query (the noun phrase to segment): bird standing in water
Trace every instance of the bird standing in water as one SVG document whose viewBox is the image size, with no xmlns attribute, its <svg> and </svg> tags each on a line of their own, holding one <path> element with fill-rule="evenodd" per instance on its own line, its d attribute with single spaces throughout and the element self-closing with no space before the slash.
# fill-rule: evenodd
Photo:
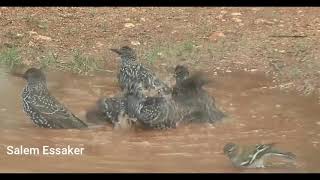
<svg viewBox="0 0 320 180">
<path fill-rule="evenodd" d="M 210 82 L 202 75 L 204 74 L 197 73 L 189 77 L 189 72 L 187 67 L 180 65 L 176 65 L 175 72 L 176 84 L 173 88 L 172 96 L 175 102 L 179 103 L 183 107 L 185 111 L 184 120 L 195 122 L 207 122 L 212 123 L 220 120 L 226 116 L 225 114 L 216 107 L 214 98 L 209 95 L 202 87 Z"/>
<path fill-rule="evenodd" d="M 157 90 L 159 94 L 165 94 L 170 93 L 170 90 L 168 86 L 155 76 L 155 74 L 153 73 L 148 69 L 143 66 L 143 65 L 136 62 L 137 58 L 135 51 L 131 48 L 127 46 L 124 46 L 119 49 L 111 49 L 112 51 L 118 53 L 116 54 L 120 55 L 121 59 L 120 71 L 118 75 L 118 79 L 120 86 L 121 89 L 124 90 L 132 83 L 141 83 L 144 89 L 153 89 Z"/>
<path fill-rule="evenodd" d="M 176 127 L 177 115 L 177 111 L 174 107 L 174 103 L 165 97 L 146 97 L 143 92 L 144 90 L 140 84 L 132 83 L 127 89 L 123 96 L 119 97 L 107 98 L 103 98 L 99 99 L 97 103 L 95 108 L 87 112 L 87 119 L 93 122 L 109 122 L 115 127 L 123 122 L 127 122 L 129 126 L 133 126 L 138 127 L 145 129 L 163 129 L 172 128 Z"/>
<path fill-rule="evenodd" d="M 270 144 L 261 144 L 242 146 L 239 145 L 234 143 L 227 143 L 224 147 L 223 151 L 225 155 L 227 155 L 235 167 L 256 168 L 266 168 L 265 163 L 266 157 L 273 156 L 277 156 L 292 160 L 296 158 L 296 157 L 293 153 L 289 152 L 282 152 L 274 148 L 274 143 Z"/>
<path fill-rule="evenodd" d="M 176 128 L 177 124 L 181 119 L 179 112 L 180 112 L 175 103 L 172 99 L 170 95 L 166 95 L 158 97 L 148 97 L 144 96 L 143 89 L 141 84 L 132 83 L 129 87 L 129 91 L 127 93 L 127 103 L 128 115 L 137 119 L 137 120 L 144 128 L 151 129 L 161 129 Z"/>
<path fill-rule="evenodd" d="M 87 126 L 84 122 L 79 119 L 63 105 L 56 100 L 50 93 L 47 88 L 46 78 L 43 72 L 39 69 L 34 68 L 30 68 L 21 76 L 27 81 L 27 85 L 24 88 L 22 94 L 23 109 L 25 113 L 29 116 L 35 125 L 42 128 L 50 128 L 57 129 L 68 128 L 72 129 L 74 128 L 78 129 L 83 128 L 87 128 Z"/>
<path fill-rule="evenodd" d="M 94 108 L 90 109 L 86 114 L 87 120 L 94 123 L 107 122 L 113 125 L 114 125 L 119 122 L 119 118 L 122 113 L 126 113 L 127 111 L 127 101 L 126 97 L 118 96 L 120 97 L 104 97 L 99 99 L 96 104 Z"/>
</svg>

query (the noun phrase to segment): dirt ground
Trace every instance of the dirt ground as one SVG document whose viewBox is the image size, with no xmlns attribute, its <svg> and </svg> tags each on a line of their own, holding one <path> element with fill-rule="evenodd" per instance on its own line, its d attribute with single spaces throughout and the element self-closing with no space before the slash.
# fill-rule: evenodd
<svg viewBox="0 0 320 180">
<path fill-rule="evenodd" d="M 65 69 L 66 63 L 71 61 L 77 53 L 87 57 L 85 64 L 75 64 L 69 65 L 69 70 L 77 68 L 75 72 L 88 72 L 100 69 L 113 72 L 117 66 L 116 55 L 108 49 L 128 45 L 136 48 L 142 63 L 146 63 L 157 71 L 170 72 L 175 64 L 186 64 L 194 71 L 199 70 L 213 74 L 226 73 L 234 71 L 262 71 L 272 78 L 279 88 L 298 91 L 303 95 L 313 95 L 319 98 L 320 90 L 319 82 L 320 69 L 319 52 L 320 20 L 320 8 L 264 8 L 260 7 L 242 8 L 190 8 L 171 8 L 167 7 L 157 8 L 116 8 L 112 7 L 86 8 L 12 8 L 0 7 L 0 37 L 1 63 L 8 55 L 8 49 L 15 49 L 23 65 L 34 66 L 44 65 L 61 70 Z M 99 66 L 91 61 L 96 61 L 103 65 Z"/>
</svg>

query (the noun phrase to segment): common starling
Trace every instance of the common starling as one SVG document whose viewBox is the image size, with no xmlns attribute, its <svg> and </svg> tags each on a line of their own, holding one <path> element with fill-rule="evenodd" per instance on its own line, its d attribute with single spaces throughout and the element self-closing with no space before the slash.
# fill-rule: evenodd
<svg viewBox="0 0 320 180">
<path fill-rule="evenodd" d="M 122 97 L 118 96 L 120 97 L 111 97 L 113 98 L 105 97 L 98 100 L 95 107 L 90 110 L 86 113 L 87 121 L 97 123 L 101 122 L 105 122 L 109 123 L 113 125 L 118 122 L 119 122 L 119 116 L 123 113 L 127 113 L 127 101 L 126 97 Z"/>
<path fill-rule="evenodd" d="M 135 51 L 131 48 L 127 46 L 124 46 L 119 49 L 111 49 L 112 51 L 118 53 L 116 54 L 120 55 L 121 59 L 120 71 L 118 75 L 118 79 L 120 86 L 121 90 L 128 88 L 129 84 L 134 83 L 141 83 L 144 89 L 153 89 L 157 90 L 159 94 L 165 94 L 170 93 L 170 89 L 169 88 L 166 84 L 156 77 L 154 73 L 153 73 L 148 69 L 143 66 L 143 65 L 136 62 L 137 58 Z"/>
<path fill-rule="evenodd" d="M 63 105 L 56 100 L 49 92 L 47 88 L 46 77 L 40 69 L 30 68 L 21 76 L 27 81 L 27 85 L 24 88 L 22 93 L 23 107 L 24 112 L 29 116 L 35 125 L 42 128 L 51 128 L 56 129 L 67 128 L 71 129 L 75 128 L 79 129 L 88 127 L 85 123 L 79 119 L 72 113 Z"/>
<path fill-rule="evenodd" d="M 130 86 L 129 91 L 127 95 L 128 112 L 129 116 L 136 118 L 137 122 L 141 124 L 144 128 L 151 129 L 162 129 L 175 128 L 180 119 L 179 110 L 170 96 L 151 97 L 147 97 L 143 96 L 144 92 L 141 92 L 141 84 L 135 84 L 135 83 Z"/>
<path fill-rule="evenodd" d="M 205 78 L 203 74 L 199 73 L 189 76 L 189 72 L 187 67 L 180 65 L 176 65 L 175 72 L 176 84 L 173 88 L 172 96 L 175 101 L 183 106 L 185 111 L 183 120 L 194 122 L 207 122 L 212 123 L 216 121 L 220 120 L 226 116 L 223 112 L 222 112 L 216 107 L 214 98 L 209 95 L 202 87 L 210 82 Z"/>
<path fill-rule="evenodd" d="M 185 80 L 188 78 L 189 78 L 189 71 L 187 67 L 182 65 L 177 65 L 174 72 L 176 74 L 174 74 L 176 81 L 176 85 L 177 87 L 181 87 L 181 85 L 184 81 Z"/>
<path fill-rule="evenodd" d="M 293 153 L 289 152 L 282 152 L 274 148 L 274 143 L 268 144 L 261 144 L 240 146 L 240 145 L 233 143 L 227 143 L 224 147 L 223 151 L 225 155 L 227 155 L 230 160 L 235 167 L 248 168 L 264 168 L 266 167 L 265 162 L 266 158 L 272 156 L 277 156 L 292 160 L 296 158 L 296 157 Z"/>
</svg>

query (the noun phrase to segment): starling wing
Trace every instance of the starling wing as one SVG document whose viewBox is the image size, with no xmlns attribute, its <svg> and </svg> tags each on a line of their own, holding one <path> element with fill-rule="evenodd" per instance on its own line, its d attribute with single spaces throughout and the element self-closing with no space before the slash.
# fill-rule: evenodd
<svg viewBox="0 0 320 180">
<path fill-rule="evenodd" d="M 43 121 L 45 124 L 49 124 L 54 128 L 86 128 L 87 126 L 85 123 L 78 118 L 65 107 L 61 104 L 53 97 L 49 95 L 47 96 L 43 96 L 34 95 L 32 98 L 31 102 L 26 106 L 30 106 L 28 108 L 32 109 L 34 113 L 33 114 L 39 118 L 39 121 Z"/>
</svg>

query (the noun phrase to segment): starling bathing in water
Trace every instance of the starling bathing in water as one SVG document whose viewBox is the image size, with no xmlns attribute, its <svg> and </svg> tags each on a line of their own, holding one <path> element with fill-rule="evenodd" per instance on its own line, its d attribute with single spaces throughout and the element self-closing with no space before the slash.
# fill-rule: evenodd
<svg viewBox="0 0 320 180">
<path fill-rule="evenodd" d="M 164 97 L 148 97 L 144 95 L 144 89 L 141 84 L 131 83 L 128 86 L 128 87 L 121 97 L 105 98 L 100 99 L 97 104 L 95 109 L 87 112 L 87 119 L 101 119 L 99 120 L 111 123 L 114 127 L 120 123 L 121 118 L 127 119 L 126 118 L 127 115 L 131 125 L 137 125 L 142 128 L 147 129 L 160 129 L 173 128 L 177 125 L 175 123 L 177 120 L 177 113 L 174 108 L 173 103 Z"/>
<path fill-rule="evenodd" d="M 141 83 L 144 89 L 153 89 L 157 90 L 160 94 L 165 94 L 170 93 L 170 90 L 168 86 L 155 76 L 155 74 L 153 73 L 148 69 L 143 66 L 143 65 L 136 62 L 137 58 L 135 51 L 131 48 L 127 46 L 124 46 L 119 49 L 111 49 L 112 51 L 118 53 L 116 54 L 120 55 L 121 59 L 120 71 L 118 75 L 118 79 L 120 86 L 122 90 L 126 89 L 132 83 Z"/>
<path fill-rule="evenodd" d="M 68 128 L 70 129 L 75 128 L 79 129 L 88 127 L 85 123 L 79 119 L 53 97 L 48 91 L 46 81 L 46 77 L 40 69 L 30 68 L 21 76 L 27 81 L 27 84 L 23 90 L 22 94 L 23 106 L 24 111 L 38 127 L 47 128 L 59 129 L 64 128 Z"/>
<path fill-rule="evenodd" d="M 115 123 L 119 122 L 119 116 L 123 113 L 127 113 L 127 101 L 126 97 L 115 97 L 109 98 L 105 97 L 98 100 L 95 107 L 87 112 L 86 115 L 88 121 L 97 123 L 98 122 L 107 122 L 113 125 L 115 125 Z"/>
<path fill-rule="evenodd" d="M 173 88 L 172 96 L 175 101 L 183 106 L 185 110 L 184 120 L 195 122 L 207 122 L 211 123 L 220 120 L 226 116 L 223 112 L 222 112 L 215 106 L 215 102 L 214 98 L 209 95 L 202 87 L 210 82 L 202 75 L 204 74 L 197 73 L 189 77 L 189 72 L 187 67 L 181 65 L 177 65 L 175 69 L 176 84 Z"/>
<path fill-rule="evenodd" d="M 144 93 L 140 91 L 142 91 L 141 84 L 132 84 L 129 89 L 127 96 L 128 112 L 129 116 L 136 118 L 139 123 L 144 127 L 148 129 L 162 129 L 175 128 L 180 119 L 181 119 L 179 115 L 179 110 L 170 96 L 152 97 L 147 97 L 143 96 Z"/>
<path fill-rule="evenodd" d="M 296 158 L 296 157 L 293 153 L 289 152 L 282 152 L 274 148 L 274 143 L 270 144 L 261 144 L 242 146 L 239 145 L 234 143 L 227 143 L 224 147 L 223 151 L 225 155 L 229 156 L 228 157 L 232 162 L 232 163 L 235 167 L 250 168 L 264 168 L 266 167 L 265 163 L 266 157 L 275 156 L 277 156 L 292 160 Z"/>
</svg>

